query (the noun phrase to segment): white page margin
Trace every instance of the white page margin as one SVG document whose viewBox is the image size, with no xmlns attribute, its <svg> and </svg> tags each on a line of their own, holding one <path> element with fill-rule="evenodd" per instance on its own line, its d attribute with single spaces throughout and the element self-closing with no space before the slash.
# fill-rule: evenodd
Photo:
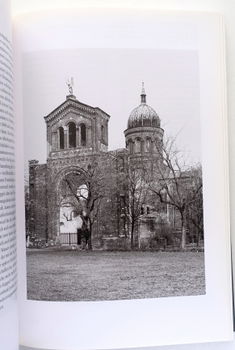
<svg viewBox="0 0 235 350">
<path fill-rule="evenodd" d="M 226 139 L 223 131 L 227 128 L 223 119 L 217 116 L 220 112 L 223 116 L 225 112 L 224 93 L 220 87 L 225 85 L 225 72 L 221 70 L 220 61 L 215 62 L 208 51 L 208 39 L 205 34 L 212 35 L 213 29 L 217 28 L 218 16 L 212 16 L 208 24 L 208 16 L 191 16 L 200 29 L 201 37 L 200 43 L 204 43 L 200 57 L 202 67 L 206 68 L 206 72 L 201 70 L 202 101 L 202 125 L 204 130 L 213 128 L 213 135 L 203 134 L 204 143 L 202 147 L 209 145 L 203 155 L 204 169 L 204 185 L 209 192 L 210 200 L 205 199 L 205 214 L 213 208 L 212 215 L 214 220 L 208 219 L 205 224 L 213 236 L 206 236 L 206 259 L 207 295 L 196 297 L 164 298 L 155 300 L 84 303 L 49 303 L 26 301 L 22 302 L 23 317 L 21 321 L 22 343 L 39 347 L 78 349 L 77 343 L 78 339 L 74 336 L 81 327 L 81 319 L 79 315 L 83 314 L 82 323 L 89 324 L 89 333 L 83 332 L 79 346 L 84 349 L 93 348 L 112 348 L 140 346 L 150 346 L 168 344 L 184 343 L 231 339 L 231 318 L 230 267 L 228 224 L 227 210 L 228 206 L 228 185 L 222 169 L 227 169 Z M 223 38 L 219 37 L 220 31 L 212 39 L 212 54 L 216 53 L 223 60 Z M 216 206 L 217 202 L 221 203 L 220 215 L 226 219 L 221 221 Z M 219 228 L 224 231 L 225 239 L 221 243 Z M 105 320 L 106 330 L 105 334 L 98 326 L 102 324 Z M 63 320 L 71 320 L 71 327 L 66 327 Z M 37 317 L 30 321 L 25 322 L 34 312 Z M 215 79 L 214 83 L 205 80 L 209 73 L 210 78 Z M 218 103 L 208 106 L 208 98 Z M 211 151 L 215 152 L 216 156 L 210 160 Z M 25 292 L 25 281 L 22 281 L 21 286 Z M 25 249 L 21 240 L 21 252 Z M 224 330 L 220 327 L 223 318 Z M 211 197 L 212 193 L 216 188 L 217 192 Z M 217 170 L 217 162 L 221 165 Z M 94 313 L 98 316 L 94 321 Z M 114 326 L 110 327 L 111 319 Z M 48 325 L 58 325 L 53 328 Z M 54 46 L 59 43 L 52 42 Z M 44 327 L 47 320 L 48 326 Z M 204 311 L 202 316 L 202 304 Z"/>
</svg>

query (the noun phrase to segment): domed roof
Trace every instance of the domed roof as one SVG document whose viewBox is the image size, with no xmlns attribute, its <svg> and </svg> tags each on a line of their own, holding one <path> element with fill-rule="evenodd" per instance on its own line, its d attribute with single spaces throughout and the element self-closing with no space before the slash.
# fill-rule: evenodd
<svg viewBox="0 0 235 350">
<path fill-rule="evenodd" d="M 156 127 L 160 127 L 160 119 L 156 112 L 153 108 L 146 104 L 146 96 L 144 87 L 144 83 L 142 83 L 141 102 L 141 104 L 137 107 L 133 109 L 130 115 L 128 120 L 128 124 L 127 129 L 132 128 L 144 126 Z"/>
</svg>

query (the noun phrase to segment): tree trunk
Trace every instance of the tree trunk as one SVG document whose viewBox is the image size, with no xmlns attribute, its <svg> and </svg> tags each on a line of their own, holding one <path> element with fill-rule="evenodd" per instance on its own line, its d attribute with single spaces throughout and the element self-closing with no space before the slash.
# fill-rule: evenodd
<svg viewBox="0 0 235 350">
<path fill-rule="evenodd" d="M 91 234 L 88 240 L 88 250 L 92 250 L 92 243 Z"/>
<path fill-rule="evenodd" d="M 88 250 L 92 250 L 92 225 L 89 219 L 89 227 L 90 225 L 89 231 L 88 246 Z"/>
<path fill-rule="evenodd" d="M 199 227 L 197 230 L 197 247 L 199 247 L 200 241 L 200 237 L 201 233 Z"/>
<path fill-rule="evenodd" d="M 186 246 L 186 221 L 185 216 L 183 211 L 181 214 L 181 249 L 184 250 L 185 250 Z"/>
<path fill-rule="evenodd" d="M 134 227 L 135 225 L 133 221 L 131 224 L 131 249 L 135 248 L 134 247 Z"/>
</svg>

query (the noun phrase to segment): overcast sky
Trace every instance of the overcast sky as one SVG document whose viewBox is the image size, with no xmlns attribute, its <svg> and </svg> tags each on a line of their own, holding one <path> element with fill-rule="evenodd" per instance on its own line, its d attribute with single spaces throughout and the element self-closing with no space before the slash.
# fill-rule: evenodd
<svg viewBox="0 0 235 350">
<path fill-rule="evenodd" d="M 161 125 L 167 135 L 173 136 L 177 134 L 177 146 L 186 153 L 186 158 L 193 163 L 200 160 L 200 123 L 198 55 L 196 51 L 190 50 L 109 49 L 80 49 L 76 50 L 55 50 L 26 53 L 23 58 L 24 129 L 25 151 L 25 160 L 36 159 L 43 163 L 46 161 L 46 125 L 43 117 L 64 101 L 68 92 L 66 81 L 68 77 L 74 76 L 74 93 L 78 100 L 94 107 L 100 107 L 111 116 L 109 124 L 109 150 L 126 146 L 123 132 L 126 128 L 128 118 L 132 109 L 140 104 L 141 81 L 144 81 L 148 104 L 155 109 L 161 120 Z"/>
</svg>

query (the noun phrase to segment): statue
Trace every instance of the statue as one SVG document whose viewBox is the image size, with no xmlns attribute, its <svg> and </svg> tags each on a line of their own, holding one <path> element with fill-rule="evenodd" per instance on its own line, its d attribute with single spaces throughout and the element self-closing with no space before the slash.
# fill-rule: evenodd
<svg viewBox="0 0 235 350">
<path fill-rule="evenodd" d="M 69 94 L 72 95 L 73 95 L 73 92 L 74 80 L 72 76 L 71 78 L 67 80 L 67 85 L 69 90 Z"/>
</svg>

